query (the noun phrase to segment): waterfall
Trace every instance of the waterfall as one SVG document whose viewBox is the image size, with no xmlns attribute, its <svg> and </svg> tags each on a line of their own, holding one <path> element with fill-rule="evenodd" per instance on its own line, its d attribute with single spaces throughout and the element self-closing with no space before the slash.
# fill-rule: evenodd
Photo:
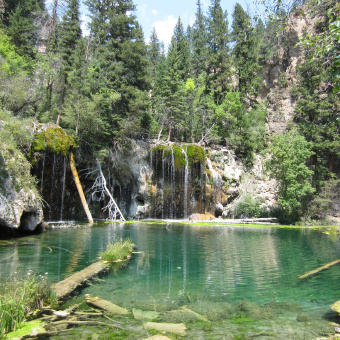
<svg viewBox="0 0 340 340">
<path fill-rule="evenodd" d="M 42 197 L 43 184 L 44 176 L 45 162 L 46 154 L 46 150 L 45 150 L 43 155 L 42 166 L 41 178 L 40 189 L 40 194 Z"/>
<path fill-rule="evenodd" d="M 171 149 L 172 152 L 171 157 L 171 167 L 170 165 L 171 173 L 171 195 L 170 214 L 170 218 L 173 219 L 174 217 L 174 210 L 173 212 L 175 205 L 174 206 L 175 194 L 175 188 L 176 190 L 175 183 L 175 162 L 174 151 L 172 147 Z"/>
<path fill-rule="evenodd" d="M 184 208 L 183 210 L 184 214 L 184 218 L 187 218 L 188 216 L 188 193 L 189 175 L 189 164 L 188 157 L 186 152 L 183 147 L 182 150 L 182 154 L 183 152 L 185 158 L 185 162 L 184 181 Z"/>
<path fill-rule="evenodd" d="M 56 158 L 56 157 L 55 153 L 54 155 L 53 153 L 53 159 L 52 172 L 51 185 L 50 200 L 49 204 L 50 202 L 49 216 L 48 220 L 50 221 L 51 220 L 52 208 L 54 206 L 53 201 L 54 184 L 55 176 Z"/>
<path fill-rule="evenodd" d="M 65 189 L 66 171 L 66 158 L 64 155 L 63 160 L 64 158 L 63 167 L 63 172 L 62 185 L 61 200 L 60 217 L 61 222 L 63 219 L 63 214 L 64 196 Z"/>
<path fill-rule="evenodd" d="M 165 183 L 165 163 L 164 152 L 163 150 L 162 159 L 162 185 L 161 196 L 162 212 L 162 219 L 164 219 L 164 199 Z"/>
<path fill-rule="evenodd" d="M 220 192 L 221 192 L 223 183 L 222 177 L 219 173 L 214 170 L 210 159 L 207 158 L 207 163 L 210 171 L 211 171 L 213 178 L 214 197 L 216 199 Z"/>
</svg>

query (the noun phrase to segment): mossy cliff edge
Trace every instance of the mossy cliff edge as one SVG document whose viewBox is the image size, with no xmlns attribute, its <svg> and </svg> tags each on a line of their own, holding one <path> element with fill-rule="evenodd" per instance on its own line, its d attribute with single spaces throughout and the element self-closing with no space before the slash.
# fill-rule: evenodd
<svg viewBox="0 0 340 340">
<path fill-rule="evenodd" d="M 22 231 L 34 231 L 38 226 L 42 225 L 43 219 L 42 199 L 37 188 L 37 181 L 35 177 L 31 175 L 31 167 L 39 157 L 39 152 L 47 149 L 56 154 L 61 154 L 66 156 L 71 149 L 76 147 L 76 143 L 74 139 L 68 135 L 64 130 L 57 126 L 37 124 L 28 123 L 23 125 L 18 123 L 13 117 L 0 121 L 1 152 L 0 161 L 0 229 L 7 228 L 16 229 Z"/>
</svg>

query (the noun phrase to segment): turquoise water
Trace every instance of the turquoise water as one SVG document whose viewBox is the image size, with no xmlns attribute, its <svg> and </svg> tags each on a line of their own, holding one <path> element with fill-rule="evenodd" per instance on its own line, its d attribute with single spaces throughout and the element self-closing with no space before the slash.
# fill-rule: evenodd
<svg viewBox="0 0 340 340">
<path fill-rule="evenodd" d="M 0 269 L 2 278 L 31 270 L 38 274 L 48 273 L 49 280 L 56 282 L 96 261 L 99 252 L 104 250 L 107 242 L 131 236 L 137 252 L 127 267 L 105 277 L 105 280 L 85 289 L 82 294 L 88 293 L 114 302 L 131 309 L 135 307 L 143 309 L 170 310 L 187 304 L 193 309 L 218 321 L 218 312 L 221 308 L 230 309 L 240 308 L 240 301 L 246 301 L 258 313 L 263 313 L 268 326 L 268 313 L 275 313 L 275 318 L 280 318 L 282 324 L 288 321 L 290 329 L 297 327 L 292 333 L 301 334 L 294 338 L 315 338 L 311 334 L 326 332 L 329 328 L 330 304 L 340 299 L 340 265 L 336 265 L 307 280 L 299 280 L 299 276 L 322 265 L 340 258 L 340 237 L 334 238 L 316 231 L 301 229 L 219 226 L 194 226 L 179 224 L 161 225 L 138 223 L 134 224 L 97 224 L 92 227 L 86 225 L 68 229 L 54 229 L 43 234 L 22 238 L 15 245 L 0 246 Z M 302 314 L 312 324 L 307 327 L 311 333 L 306 334 L 306 324 L 295 320 Z M 273 332 L 279 333 L 271 320 Z M 287 306 L 278 312 L 278 307 Z M 257 319 L 255 315 L 249 315 L 253 319 Z"/>
</svg>

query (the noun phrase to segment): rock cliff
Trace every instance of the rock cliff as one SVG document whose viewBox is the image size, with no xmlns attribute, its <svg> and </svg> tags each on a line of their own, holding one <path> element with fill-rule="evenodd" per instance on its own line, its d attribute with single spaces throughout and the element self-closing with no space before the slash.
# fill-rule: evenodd
<svg viewBox="0 0 340 340">
<path fill-rule="evenodd" d="M 17 149 L 11 147 L 3 143 L 1 159 L 0 164 L 1 168 L 0 173 L 0 228 L 12 228 L 21 231 L 33 231 L 43 222 L 43 213 L 41 199 L 34 184 L 34 181 L 30 174 L 30 164 L 22 153 Z"/>
</svg>

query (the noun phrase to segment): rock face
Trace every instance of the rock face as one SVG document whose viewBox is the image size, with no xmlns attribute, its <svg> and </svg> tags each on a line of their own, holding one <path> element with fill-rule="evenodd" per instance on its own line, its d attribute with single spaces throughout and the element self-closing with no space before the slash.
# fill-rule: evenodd
<svg viewBox="0 0 340 340">
<path fill-rule="evenodd" d="M 270 134 L 276 134 L 283 133 L 292 122 L 293 115 L 296 102 L 294 96 L 291 95 L 291 90 L 293 86 L 297 81 L 297 68 L 303 61 L 302 49 L 298 44 L 304 33 L 310 34 L 314 30 L 314 26 L 319 18 L 312 17 L 307 13 L 302 11 L 298 11 L 290 17 L 287 24 L 286 36 L 286 42 L 283 44 L 278 43 L 276 51 L 271 58 L 264 62 L 262 74 L 264 78 L 263 83 L 263 87 L 260 96 L 262 100 L 266 100 L 267 104 L 267 129 Z"/>
<path fill-rule="evenodd" d="M 0 194 L 0 227 L 4 227 L 18 229 L 21 231 L 33 231 L 43 222 L 43 213 L 40 199 L 34 191 L 29 189 L 21 189 L 17 192 L 13 187 L 11 179 L 9 177 L 5 182 L 4 189 Z"/>
<path fill-rule="evenodd" d="M 156 145 L 153 141 L 149 143 L 138 141 L 129 155 L 117 154 L 112 155 L 112 165 L 110 169 L 111 185 L 115 199 L 123 213 L 131 218 L 188 218 L 193 214 L 210 214 L 209 216 L 234 218 L 234 207 L 244 196 L 249 195 L 260 201 L 263 209 L 268 210 L 276 206 L 277 183 L 266 175 L 263 168 L 264 159 L 260 156 L 256 156 L 254 166 L 250 169 L 237 159 L 233 151 L 223 147 L 216 147 L 205 152 L 202 147 L 182 144 L 166 143 Z"/>
</svg>

